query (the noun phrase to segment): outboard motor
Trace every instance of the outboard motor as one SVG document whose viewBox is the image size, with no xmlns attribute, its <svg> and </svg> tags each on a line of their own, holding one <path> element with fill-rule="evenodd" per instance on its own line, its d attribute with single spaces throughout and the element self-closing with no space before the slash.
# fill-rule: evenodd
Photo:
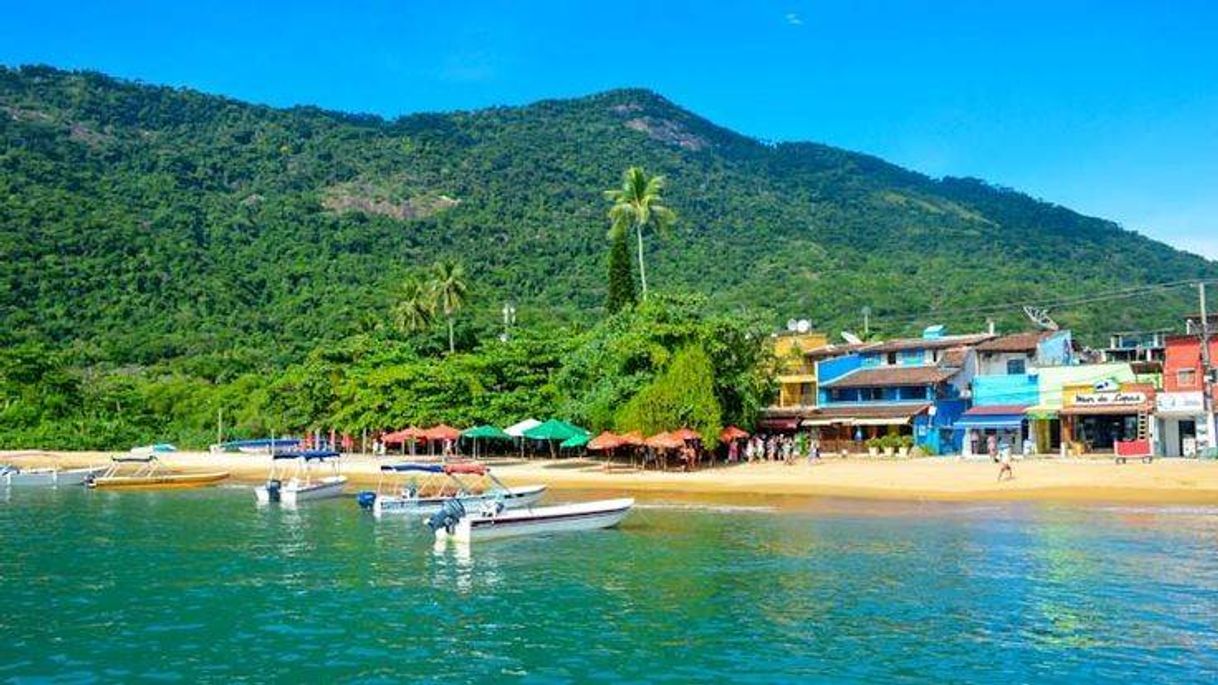
<svg viewBox="0 0 1218 685">
<path fill-rule="evenodd" d="M 270 479 L 266 484 L 266 488 L 269 502 L 281 502 L 281 494 L 282 482 L 278 479 Z"/>
<path fill-rule="evenodd" d="M 426 525 L 434 532 L 442 528 L 451 536 L 455 531 L 455 527 L 462 517 L 466 516 L 466 511 L 460 500 L 454 498 L 443 501 L 440 510 L 426 520 Z"/>
<path fill-rule="evenodd" d="M 375 492 L 369 491 L 362 491 L 357 494 L 357 502 L 360 507 L 365 510 L 371 510 L 373 507 L 377 496 Z"/>
</svg>

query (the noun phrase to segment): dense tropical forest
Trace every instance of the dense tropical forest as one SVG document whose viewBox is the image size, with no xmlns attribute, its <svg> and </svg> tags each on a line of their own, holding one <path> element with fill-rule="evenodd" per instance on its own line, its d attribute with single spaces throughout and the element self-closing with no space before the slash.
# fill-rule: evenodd
<svg viewBox="0 0 1218 685">
<path fill-rule="evenodd" d="M 624 90 L 521 107 L 384 119 L 308 108 L 276 109 L 186 90 L 127 82 L 96 74 L 29 66 L 0 73 L 0 447 L 121 447 L 158 438 L 195 446 L 214 440 L 217 414 L 229 416 L 227 436 L 327 427 L 356 431 L 432 421 L 505 423 L 522 417 L 560 414 L 593 427 L 638 425 L 668 411 L 709 431 L 713 423 L 748 422 L 766 398 L 763 341 L 771 327 L 795 316 L 826 330 L 856 329 L 865 305 L 878 332 L 895 335 L 938 321 L 959 330 L 980 328 L 983 318 L 969 309 L 995 303 L 1042 303 L 1139 284 L 1218 275 L 1218 265 L 1096 219 L 973 179 L 932 179 L 867 156 L 813 143 L 767 144 L 724 130 L 646 90 Z M 1168 292 L 1119 307 L 1097 303 L 1053 312 L 1086 340 L 1107 330 L 1170 325 L 1191 306 L 1186 292 Z M 664 177 L 663 208 L 673 216 L 642 233 L 609 217 L 625 169 L 636 166 Z M 701 368 L 714 382 L 684 404 L 674 403 L 671 385 L 695 381 Z M 633 306 L 640 257 L 644 257 L 649 300 Z M 1019 309 L 993 313 L 1002 328 L 1021 326 Z"/>
</svg>

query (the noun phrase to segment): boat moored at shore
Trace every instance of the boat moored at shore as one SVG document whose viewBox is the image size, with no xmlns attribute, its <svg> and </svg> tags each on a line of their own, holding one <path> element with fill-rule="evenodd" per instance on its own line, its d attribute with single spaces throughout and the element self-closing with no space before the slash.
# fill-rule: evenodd
<svg viewBox="0 0 1218 685">
<path fill-rule="evenodd" d="M 452 540 L 459 543 L 529 535 L 539 535 L 592 530 L 613 527 L 622 521 L 634 505 L 633 497 L 542 507 L 534 507 L 509 511 L 492 502 L 485 502 L 474 509 L 467 509 L 456 499 L 447 500 L 440 511 L 425 520 L 425 524 L 434 532 L 437 542 Z"/>
<path fill-rule="evenodd" d="M 216 483 L 228 478 L 230 474 L 226 471 L 195 473 L 174 473 L 161 470 L 159 460 L 153 454 L 144 456 L 132 456 L 112 457 L 112 463 L 102 474 L 91 478 L 87 481 L 88 487 L 96 489 L 124 489 L 128 490 L 151 489 L 176 489 L 200 487 Z M 132 464 L 137 465 L 134 472 L 122 474 L 123 469 Z"/>
<path fill-rule="evenodd" d="M 360 492 L 359 498 L 360 506 L 373 512 L 375 516 L 401 514 L 431 515 L 438 512 L 446 500 L 456 498 L 468 509 L 484 502 L 501 502 L 506 510 L 532 506 L 541 498 L 546 489 L 545 485 L 509 487 L 496 478 L 483 463 L 470 462 L 450 464 L 407 463 L 382 465 L 377 491 Z M 479 477 L 483 483 L 472 485 L 461 479 L 462 475 Z M 409 482 L 402 484 L 401 477 L 411 478 Z M 415 479 L 420 474 L 423 478 L 421 482 Z"/>
<path fill-rule="evenodd" d="M 272 453 L 272 467 L 265 484 L 255 488 L 256 501 L 260 504 L 280 503 L 291 506 L 301 502 L 341 496 L 348 479 L 339 473 L 338 460 L 340 453 L 330 450 L 295 450 Z M 332 474 L 318 477 L 313 474 L 313 462 L 320 464 L 330 464 Z M 294 464 L 294 474 L 285 482 L 287 467 L 278 464 Z"/>
<path fill-rule="evenodd" d="M 7 465 L 0 467 L 0 485 L 13 486 L 31 486 L 42 487 L 75 486 L 84 485 L 90 478 L 103 473 L 107 470 L 108 466 L 96 466 L 72 469 L 63 469 L 56 467 L 33 468 L 27 469 Z"/>
</svg>

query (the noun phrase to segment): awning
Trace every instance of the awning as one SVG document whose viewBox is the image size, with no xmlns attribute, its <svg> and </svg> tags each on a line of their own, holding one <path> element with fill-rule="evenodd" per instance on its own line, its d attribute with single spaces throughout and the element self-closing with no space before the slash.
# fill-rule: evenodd
<svg viewBox="0 0 1218 685">
<path fill-rule="evenodd" d="M 864 405 L 830 406 L 818 408 L 802 425 L 807 426 L 853 425 L 858 426 L 889 426 L 910 424 L 915 417 L 928 411 L 930 404 L 906 404 L 904 405 Z"/>
<path fill-rule="evenodd" d="M 1024 413 L 1029 419 L 1042 420 L 1050 420 L 1058 418 L 1058 413 L 1061 408 L 1044 405 L 1036 405 L 1026 409 Z"/>
<path fill-rule="evenodd" d="M 1025 417 L 1021 415 L 987 415 L 983 416 L 962 416 L 954 422 L 954 428 L 973 429 L 1021 429 Z"/>
<path fill-rule="evenodd" d="M 772 417 L 770 418 L 762 418 L 758 424 L 758 428 L 762 430 L 777 431 L 793 431 L 797 429 L 799 425 L 799 417 Z"/>
<path fill-rule="evenodd" d="M 1151 412 L 1153 408 L 1146 405 L 1093 405 L 1079 406 L 1075 405 L 1062 408 L 1059 413 L 1064 416 L 1125 416 Z"/>
<path fill-rule="evenodd" d="M 812 427 L 836 425 L 851 425 L 854 420 L 847 418 L 841 418 L 835 419 L 825 418 L 805 419 L 800 425 L 807 427 Z"/>
<path fill-rule="evenodd" d="M 851 425 L 872 426 L 905 425 L 910 423 L 912 417 L 884 417 L 856 418 L 851 421 Z"/>
</svg>

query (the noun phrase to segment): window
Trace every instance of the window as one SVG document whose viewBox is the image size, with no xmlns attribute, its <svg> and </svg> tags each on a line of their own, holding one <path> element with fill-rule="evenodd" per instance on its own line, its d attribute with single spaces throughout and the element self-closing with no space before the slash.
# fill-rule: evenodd
<svg viewBox="0 0 1218 685">
<path fill-rule="evenodd" d="M 1197 373 L 1195 369 L 1190 368 L 1186 369 L 1179 369 L 1177 372 L 1177 385 L 1181 387 L 1192 387 L 1196 385 L 1197 378 Z"/>
<path fill-rule="evenodd" d="M 897 352 L 890 352 L 887 356 L 887 365 L 897 365 Z"/>
<path fill-rule="evenodd" d="M 1007 361 L 1007 375 L 1022 375 L 1026 373 L 1026 359 L 1011 359 Z"/>
</svg>

